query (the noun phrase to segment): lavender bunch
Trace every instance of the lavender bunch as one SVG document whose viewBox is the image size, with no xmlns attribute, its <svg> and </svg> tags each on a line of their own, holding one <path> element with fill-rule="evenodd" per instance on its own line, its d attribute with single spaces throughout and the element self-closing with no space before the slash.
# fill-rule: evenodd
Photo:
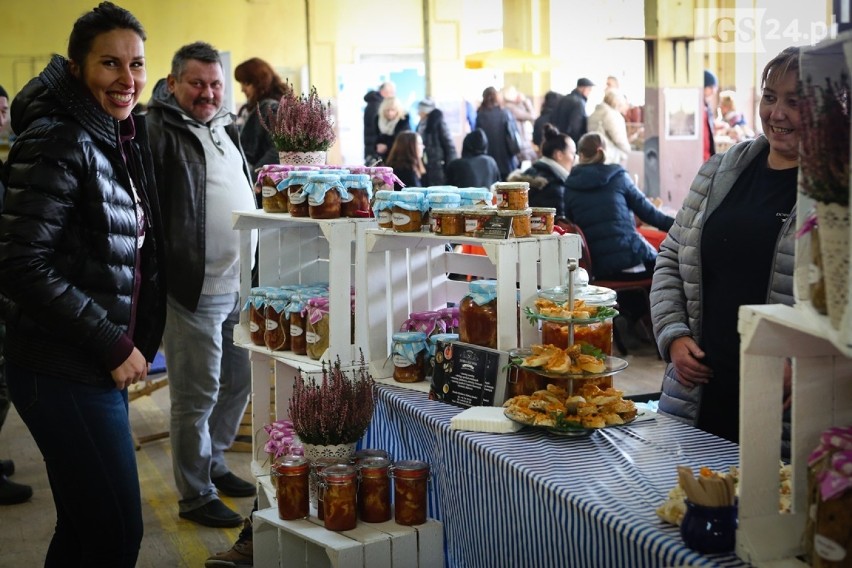
<svg viewBox="0 0 852 568">
<path fill-rule="evenodd" d="M 268 107 L 265 115 L 258 110 L 260 121 L 264 128 L 270 132 L 274 144 L 279 151 L 300 152 L 325 151 L 334 143 L 336 136 L 333 126 L 331 103 L 323 103 L 318 94 L 316 88 L 312 86 L 308 95 L 297 94 L 288 80 L 285 84 L 285 93 L 281 98 L 277 109 L 274 113 Z"/>
<path fill-rule="evenodd" d="M 836 203 L 848 207 L 849 199 L 850 118 L 849 99 L 850 90 L 849 77 L 844 73 L 838 82 L 833 82 L 827 78 L 825 87 L 814 86 L 809 76 L 804 87 L 800 86 L 800 105 L 802 131 L 800 151 L 800 163 L 802 171 L 802 189 L 805 194 L 822 203 Z"/>
<path fill-rule="evenodd" d="M 322 445 L 332 445 L 356 442 L 364 434 L 373 416 L 375 383 L 368 372 L 362 354 L 359 366 L 353 370 L 351 377 L 343 370 L 339 359 L 328 368 L 323 362 L 321 382 L 317 383 L 316 378 L 306 378 L 301 371 L 296 379 L 293 394 L 290 400 L 289 410 L 295 431 L 303 443 Z"/>
</svg>

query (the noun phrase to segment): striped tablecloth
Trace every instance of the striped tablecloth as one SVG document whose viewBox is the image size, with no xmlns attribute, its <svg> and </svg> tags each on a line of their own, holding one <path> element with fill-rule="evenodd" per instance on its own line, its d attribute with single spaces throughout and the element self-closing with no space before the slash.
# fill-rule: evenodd
<svg viewBox="0 0 852 568">
<path fill-rule="evenodd" d="M 736 445 L 664 417 L 627 426 L 599 431 L 585 438 L 567 438 L 528 428 L 512 434 L 476 433 L 450 430 L 450 419 L 463 409 L 428 399 L 425 394 L 392 386 L 380 385 L 374 420 L 361 445 L 388 450 L 394 460 L 421 459 L 433 465 L 429 494 L 429 515 L 444 523 L 448 567 L 573 567 L 599 568 L 705 566 L 744 566 L 734 554 L 704 556 L 685 548 L 677 528 L 662 522 L 654 512 L 676 482 L 676 464 L 724 470 L 737 463 L 738 453 Z"/>
</svg>

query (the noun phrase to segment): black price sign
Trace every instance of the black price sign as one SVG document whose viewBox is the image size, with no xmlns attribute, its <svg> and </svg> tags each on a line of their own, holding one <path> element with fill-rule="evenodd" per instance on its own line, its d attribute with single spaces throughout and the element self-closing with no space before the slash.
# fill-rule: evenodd
<svg viewBox="0 0 852 568">
<path fill-rule="evenodd" d="M 446 342 L 438 341 L 436 346 L 430 398 L 442 401 L 465 408 L 475 406 L 491 406 L 502 404 L 505 398 L 506 382 L 507 355 L 501 351 L 459 342 Z"/>
<path fill-rule="evenodd" d="M 481 238 L 498 239 L 508 239 L 511 233 L 512 227 L 512 216 L 506 216 L 494 215 L 487 220 L 484 225 L 482 230 L 477 233 L 476 236 Z"/>
</svg>

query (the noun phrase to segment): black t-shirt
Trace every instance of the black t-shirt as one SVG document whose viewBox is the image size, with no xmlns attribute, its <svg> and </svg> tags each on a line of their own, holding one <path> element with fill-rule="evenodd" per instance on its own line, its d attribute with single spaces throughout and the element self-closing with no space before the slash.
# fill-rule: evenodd
<svg viewBox="0 0 852 568">
<path fill-rule="evenodd" d="M 702 348 L 706 354 L 705 362 L 714 370 L 714 376 L 704 390 L 698 424 L 700 428 L 734 441 L 738 440 L 740 338 L 737 328 L 739 306 L 766 303 L 770 275 L 776 244 L 781 228 L 795 205 L 798 168 L 774 170 L 767 167 L 768 149 L 756 158 L 740 176 L 720 205 L 706 220 L 701 239 L 702 292 Z"/>
</svg>

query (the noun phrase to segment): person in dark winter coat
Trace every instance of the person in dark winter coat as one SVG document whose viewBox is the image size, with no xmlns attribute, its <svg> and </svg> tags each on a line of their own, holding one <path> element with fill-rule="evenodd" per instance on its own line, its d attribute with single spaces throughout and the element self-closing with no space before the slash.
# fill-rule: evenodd
<svg viewBox="0 0 852 568">
<path fill-rule="evenodd" d="M 411 131 L 411 126 L 408 113 L 406 113 L 401 101 L 395 97 L 386 97 L 380 105 L 378 114 L 376 118 L 377 135 L 376 142 L 375 155 L 373 161 L 378 160 L 382 162 L 386 162 L 387 158 L 397 136 L 402 132 Z"/>
<path fill-rule="evenodd" d="M 68 58 L 55 54 L 43 71 L 23 88 L 12 104 L 12 128 L 18 135 L 3 172 L 7 193 L 0 224 L 0 289 L 14 304 L 7 320 L 6 352 L 7 380 L 12 400 L 43 455 L 56 508 L 56 524 L 45 562 L 49 566 L 135 567 L 143 534 L 142 506 L 133 439 L 129 422 L 127 387 L 145 379 L 160 344 L 166 315 L 166 292 L 162 260 L 165 244 L 145 117 L 131 114 L 146 83 L 144 29 L 131 13 L 105 1 L 76 20 L 68 41 Z"/>
<path fill-rule="evenodd" d="M 629 175 L 619 164 L 603 164 L 605 157 L 605 143 L 598 133 L 592 132 L 583 136 L 578 147 L 579 163 L 572 170 L 565 182 L 565 203 L 567 216 L 583 230 L 593 262 L 594 278 L 616 280 L 632 280 L 650 277 L 653 273 L 657 252 L 637 230 L 634 215 L 646 223 L 666 232 L 672 226 L 674 219 L 658 210 L 633 183 Z"/>
<path fill-rule="evenodd" d="M 594 85 L 592 81 L 586 78 L 580 78 L 577 82 L 577 86 L 572 92 L 561 99 L 551 117 L 551 122 L 562 132 L 568 134 L 579 146 L 579 140 L 587 131 L 587 118 L 585 106 Z"/>
<path fill-rule="evenodd" d="M 476 128 L 484 130 L 488 141 L 488 154 L 493 157 L 500 171 L 501 179 L 505 180 L 512 171 L 518 168 L 519 163 L 515 153 L 520 151 L 519 146 L 513 149 L 509 143 L 509 136 L 516 133 L 516 123 L 512 114 L 501 106 L 498 91 L 493 87 L 488 87 L 483 92 L 483 99 L 477 113 Z"/>
<path fill-rule="evenodd" d="M 417 130 L 423 141 L 424 147 L 424 155 L 423 160 L 426 168 L 426 172 L 422 180 L 423 186 L 445 185 L 446 169 L 449 162 L 457 157 L 457 152 L 449 128 L 444 119 L 442 111 L 436 107 L 433 101 L 427 98 L 419 103 L 418 108 L 420 119 Z"/>
<path fill-rule="evenodd" d="M 252 58 L 236 66 L 234 72 L 235 78 L 241 85 L 242 92 L 247 96 L 247 103 L 239 110 L 238 121 L 240 128 L 240 140 L 247 162 L 252 172 L 264 165 L 279 163 L 277 150 L 274 145 L 270 132 L 263 127 L 262 123 L 275 114 L 280 100 L 285 92 L 285 84 L 269 64 L 258 58 Z"/>
<path fill-rule="evenodd" d="M 555 221 L 565 219 L 564 182 L 569 175 L 574 163 L 576 154 L 576 148 L 572 139 L 564 133 L 560 133 L 554 126 L 548 123 L 543 126 L 544 140 L 542 146 L 543 156 L 523 172 L 516 172 L 511 174 L 508 181 L 528 182 L 529 186 L 529 206 L 534 207 L 551 207 L 556 209 Z"/>
<path fill-rule="evenodd" d="M 396 90 L 395 84 L 390 81 L 385 81 L 380 87 L 378 91 L 370 91 L 363 97 L 366 104 L 364 111 L 363 129 L 364 153 L 365 161 L 370 162 L 376 158 L 376 146 L 378 134 L 378 130 L 377 119 L 380 105 L 385 97 L 391 97 L 395 96 Z"/>
<path fill-rule="evenodd" d="M 422 179 L 426 172 L 422 159 L 423 153 L 423 142 L 418 133 L 411 131 L 405 131 L 398 135 L 389 153 L 386 165 L 392 167 L 395 174 L 402 183 L 395 186 L 396 191 L 405 187 L 423 187 Z"/>
<path fill-rule="evenodd" d="M 488 142 L 487 134 L 481 129 L 477 129 L 464 136 L 461 158 L 457 158 L 448 164 L 446 180 L 447 184 L 459 187 L 488 187 L 502 179 L 498 166 L 494 159 L 487 154 Z"/>
<path fill-rule="evenodd" d="M 561 95 L 554 91 L 548 91 L 545 95 L 542 104 L 539 117 L 535 119 L 533 125 L 532 138 L 532 142 L 542 155 L 541 147 L 543 140 L 543 128 L 545 124 L 552 123 L 551 117 L 561 99 Z"/>
</svg>

